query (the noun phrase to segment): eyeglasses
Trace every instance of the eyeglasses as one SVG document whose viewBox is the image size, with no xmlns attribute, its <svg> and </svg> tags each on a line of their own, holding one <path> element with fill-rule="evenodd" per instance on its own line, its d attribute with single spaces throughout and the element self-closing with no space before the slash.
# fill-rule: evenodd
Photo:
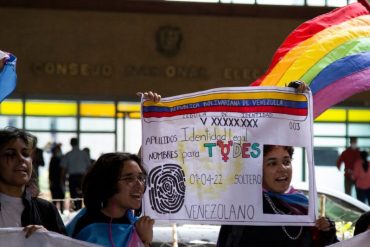
<svg viewBox="0 0 370 247">
<path fill-rule="evenodd" d="M 131 175 L 123 176 L 118 179 L 118 181 L 123 181 L 127 184 L 131 186 L 132 185 L 137 181 L 138 181 L 142 184 L 145 184 L 146 182 L 147 176 L 144 174 L 141 174 L 137 175 Z"/>
</svg>

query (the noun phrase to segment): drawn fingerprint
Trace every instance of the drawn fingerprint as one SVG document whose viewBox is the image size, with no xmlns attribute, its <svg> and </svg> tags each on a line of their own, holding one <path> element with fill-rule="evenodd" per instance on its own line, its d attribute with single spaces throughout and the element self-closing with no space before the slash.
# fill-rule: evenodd
<svg viewBox="0 0 370 247">
<path fill-rule="evenodd" d="M 163 214 L 170 213 L 175 213 L 179 211 L 182 207 L 184 202 L 185 194 L 185 176 L 184 172 L 180 166 L 176 164 L 164 164 L 164 165 L 156 167 L 150 171 L 148 179 L 149 194 L 150 202 L 152 209 L 159 213 Z"/>
</svg>

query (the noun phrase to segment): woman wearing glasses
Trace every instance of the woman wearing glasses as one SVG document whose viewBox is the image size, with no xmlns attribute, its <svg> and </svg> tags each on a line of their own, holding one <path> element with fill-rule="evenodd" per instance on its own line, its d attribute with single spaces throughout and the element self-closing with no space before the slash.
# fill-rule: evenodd
<svg viewBox="0 0 370 247">
<path fill-rule="evenodd" d="M 153 236 L 153 228 L 154 220 L 147 216 L 143 216 L 138 219 L 134 216 L 134 210 L 141 208 L 141 202 L 145 189 L 145 184 L 146 176 L 145 171 L 141 165 L 138 156 L 126 153 L 108 153 L 101 156 L 87 173 L 82 185 L 85 207 L 72 221 L 67 227 L 68 234 L 74 238 L 107 246 L 150 246 Z"/>
</svg>

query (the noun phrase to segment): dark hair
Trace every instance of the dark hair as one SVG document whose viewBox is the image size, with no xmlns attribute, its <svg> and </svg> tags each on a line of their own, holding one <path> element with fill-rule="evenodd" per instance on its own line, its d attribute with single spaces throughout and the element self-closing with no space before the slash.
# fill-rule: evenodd
<svg viewBox="0 0 370 247">
<path fill-rule="evenodd" d="M 366 151 L 361 151 L 360 154 L 362 161 L 363 168 L 366 173 L 368 170 L 368 160 L 367 162 L 368 152 Z"/>
<path fill-rule="evenodd" d="M 79 143 L 78 139 L 76 138 L 71 138 L 70 143 L 72 146 L 77 146 Z"/>
<path fill-rule="evenodd" d="M 21 139 L 26 145 L 30 152 L 30 156 L 32 157 L 32 155 L 36 148 L 37 142 L 37 138 L 33 135 L 23 130 L 13 127 L 7 127 L 1 130 L 0 131 L 0 150 L 2 149 L 8 144 L 13 141 L 17 139 Z M 33 169 L 32 168 L 32 173 L 30 181 L 25 185 L 30 189 L 32 196 L 36 197 L 39 193 L 39 192 L 36 180 L 36 175 Z"/>
<path fill-rule="evenodd" d="M 294 153 L 294 148 L 290 146 L 271 145 L 264 145 L 263 148 L 263 154 L 264 156 L 270 152 L 274 149 L 278 147 L 282 147 L 283 149 L 287 151 L 291 159 Z"/>
<path fill-rule="evenodd" d="M 350 143 L 357 142 L 357 137 L 352 137 L 354 136 L 350 137 L 349 136 L 350 142 Z"/>
<path fill-rule="evenodd" d="M 10 142 L 18 138 L 24 141 L 27 147 L 31 151 L 33 151 L 36 147 L 37 142 L 37 138 L 31 134 L 27 132 L 14 127 L 7 127 L 2 130 L 0 130 L 0 149 L 1 149 Z"/>
<path fill-rule="evenodd" d="M 143 173 L 145 173 L 145 171 L 141 164 L 140 160 L 137 155 L 126 153 L 107 153 L 100 156 L 93 166 L 90 169 L 85 176 L 82 185 L 83 196 L 85 205 L 87 209 L 95 210 L 99 210 L 107 204 L 109 198 L 118 193 L 118 188 L 117 183 L 118 179 L 121 175 L 122 170 L 124 162 L 130 160 L 137 162 L 139 166 Z"/>
<path fill-rule="evenodd" d="M 354 235 L 357 235 L 366 231 L 370 225 L 370 211 L 368 212 L 366 212 L 360 216 L 358 220 L 356 221 L 355 226 Z"/>
<path fill-rule="evenodd" d="M 51 151 L 52 155 L 56 155 L 58 153 L 56 152 L 61 152 L 61 143 L 57 143 L 53 144 L 53 145 L 51 149 Z"/>
</svg>

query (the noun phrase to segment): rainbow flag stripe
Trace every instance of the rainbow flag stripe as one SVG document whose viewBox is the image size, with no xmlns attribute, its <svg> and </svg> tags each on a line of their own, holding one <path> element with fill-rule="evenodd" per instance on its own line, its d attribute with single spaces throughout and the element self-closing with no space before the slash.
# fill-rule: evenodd
<svg viewBox="0 0 370 247">
<path fill-rule="evenodd" d="M 370 90 L 370 80 L 366 80 L 370 66 L 370 8 L 369 3 L 365 0 L 361 0 L 357 3 L 354 3 L 344 7 L 336 9 L 326 14 L 317 17 L 304 23 L 292 32 L 278 49 L 275 54 L 268 70 L 263 76 L 251 84 L 254 86 L 286 86 L 290 81 L 301 80 L 308 84 L 312 90 L 313 98 L 313 107 L 314 117 L 318 116 L 329 107 L 357 93 Z"/>
</svg>

